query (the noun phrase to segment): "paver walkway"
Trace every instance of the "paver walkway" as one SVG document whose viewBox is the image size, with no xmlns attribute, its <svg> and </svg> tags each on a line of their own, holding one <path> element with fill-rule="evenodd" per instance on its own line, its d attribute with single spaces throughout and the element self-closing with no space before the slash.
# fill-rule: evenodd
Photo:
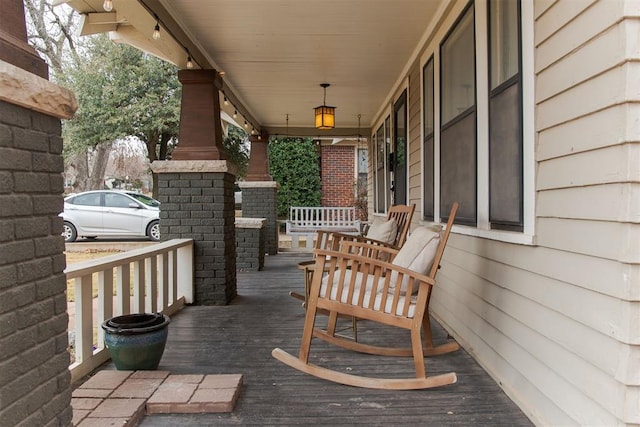
<svg viewBox="0 0 640 427">
<path fill-rule="evenodd" d="M 124 371 L 102 370 L 74 390 L 72 395 L 73 425 L 81 427 L 112 426 L 135 427 L 146 414 L 222 413 L 232 411 L 238 398 L 243 377 L 239 374 L 219 375 L 173 375 L 168 371 Z"/>
</svg>

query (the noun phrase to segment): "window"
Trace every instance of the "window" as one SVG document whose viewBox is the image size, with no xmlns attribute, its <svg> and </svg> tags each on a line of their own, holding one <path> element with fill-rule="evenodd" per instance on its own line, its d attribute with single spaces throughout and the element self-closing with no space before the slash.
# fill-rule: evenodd
<svg viewBox="0 0 640 427">
<path fill-rule="evenodd" d="M 393 159 L 393 204 L 407 204 L 407 92 L 405 90 L 394 105 L 394 136 Z"/>
<path fill-rule="evenodd" d="M 382 124 L 378 129 L 374 136 L 375 158 L 375 168 L 374 172 L 375 176 L 375 213 L 386 213 L 386 199 L 385 194 L 387 186 L 386 183 L 386 164 L 387 154 L 384 133 L 384 127 Z"/>
<path fill-rule="evenodd" d="M 423 133 L 424 137 L 423 154 L 423 184 L 424 192 L 423 219 L 434 220 L 434 61 L 432 56 L 423 68 L 423 120 L 424 126 Z"/>
<path fill-rule="evenodd" d="M 115 193 L 105 193 L 105 206 L 107 207 L 126 208 L 130 208 L 129 204 L 134 203 L 131 199 L 123 195 Z"/>
<path fill-rule="evenodd" d="M 75 205 L 91 206 L 95 206 L 97 207 L 101 206 L 101 193 L 88 193 L 86 194 L 82 194 L 75 197 L 68 202 Z"/>
<path fill-rule="evenodd" d="M 490 84 L 489 103 L 489 218 L 492 228 L 522 231 L 523 227 L 523 156 L 522 133 L 522 98 L 520 64 L 519 0 L 496 0 L 488 3 Z"/>
<path fill-rule="evenodd" d="M 440 212 L 443 213 L 442 220 L 447 220 L 446 216 L 456 200 L 460 205 L 456 219 L 456 223 L 476 225 L 477 217 L 477 174 L 476 161 L 477 153 L 476 134 L 475 59 L 474 8 L 470 5 L 444 40 L 440 47 L 441 103 L 440 174 Z"/>
</svg>

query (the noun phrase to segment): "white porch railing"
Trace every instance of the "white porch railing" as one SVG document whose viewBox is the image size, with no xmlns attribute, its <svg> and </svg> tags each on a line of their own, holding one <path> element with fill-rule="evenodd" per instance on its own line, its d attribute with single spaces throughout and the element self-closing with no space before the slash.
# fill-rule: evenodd
<svg viewBox="0 0 640 427">
<path fill-rule="evenodd" d="M 75 361 L 70 367 L 72 382 L 88 374 L 110 358 L 108 352 L 104 345 L 102 323 L 115 315 L 148 312 L 161 312 L 170 315 L 193 301 L 193 239 L 176 239 L 143 248 L 72 265 L 65 270 L 67 280 L 75 279 L 75 300 L 67 304 L 75 304 Z M 97 276 L 97 298 L 93 298 L 94 275 Z M 97 342 L 94 349 L 94 329 L 97 334 Z M 94 319 L 94 303 L 96 315 Z"/>
</svg>

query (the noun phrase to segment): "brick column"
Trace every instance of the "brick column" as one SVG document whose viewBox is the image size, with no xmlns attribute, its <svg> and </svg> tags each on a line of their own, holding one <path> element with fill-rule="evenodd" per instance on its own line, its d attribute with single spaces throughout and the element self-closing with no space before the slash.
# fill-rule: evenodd
<svg viewBox="0 0 640 427">
<path fill-rule="evenodd" d="M 244 270 L 258 271 L 263 269 L 264 265 L 264 230 L 265 218 L 241 218 L 236 218 L 236 245 L 237 269 Z"/>
<path fill-rule="evenodd" d="M 23 0 L 0 0 L 0 113 L 0 425 L 71 425 L 72 418 L 67 325 L 67 315 L 64 242 L 61 236 L 62 221 L 57 214 L 62 211 L 63 172 L 61 118 L 69 119 L 78 107 L 71 93 L 49 82 L 47 66 L 27 43 Z"/>
<path fill-rule="evenodd" d="M 278 251 L 277 200 L 277 191 L 279 187 L 278 183 L 274 181 L 240 181 L 238 184 L 242 190 L 242 217 L 247 218 L 266 218 L 266 222 L 264 226 L 265 238 L 265 252 L 270 255 L 276 255 Z"/>
<path fill-rule="evenodd" d="M 265 250 L 268 255 L 275 255 L 278 251 L 277 196 L 278 184 L 274 181 L 269 173 L 268 146 L 268 135 L 264 133 L 259 136 L 255 135 L 250 136 L 251 146 L 250 156 L 246 180 L 238 184 L 243 191 L 242 216 L 248 218 L 266 218 L 265 231 Z"/>
<path fill-rule="evenodd" d="M 158 198 L 161 203 L 160 210 L 160 224 L 162 240 L 178 238 L 194 238 L 194 269 L 195 303 L 199 305 L 226 305 L 237 295 L 234 185 L 236 173 L 235 166 L 223 160 L 186 160 L 180 161 L 154 161 L 151 166 L 153 172 L 158 174 Z"/>
</svg>

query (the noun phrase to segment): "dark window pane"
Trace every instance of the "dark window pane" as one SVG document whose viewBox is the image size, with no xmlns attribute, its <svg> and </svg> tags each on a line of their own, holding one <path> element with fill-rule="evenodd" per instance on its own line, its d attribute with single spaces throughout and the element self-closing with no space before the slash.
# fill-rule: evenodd
<svg viewBox="0 0 640 427">
<path fill-rule="evenodd" d="M 136 203 L 127 197 L 120 194 L 110 193 L 105 193 L 105 207 L 109 207 L 128 208 L 130 203 Z"/>
<path fill-rule="evenodd" d="M 441 47 L 441 78 L 442 82 L 441 101 L 442 114 L 441 121 L 445 124 L 475 105 L 475 71 L 474 17 L 473 8 L 469 8 L 465 13 L 454 29 L 447 37 Z"/>
<path fill-rule="evenodd" d="M 490 220 L 493 226 L 498 224 L 522 226 L 522 166 L 521 121 L 519 87 L 518 83 L 512 85 L 490 99 L 490 139 L 489 143 L 490 155 Z"/>
<path fill-rule="evenodd" d="M 434 62 L 432 57 L 425 65 L 423 69 L 423 92 L 424 134 L 423 157 L 424 172 L 423 179 L 424 198 L 423 207 L 423 219 L 434 220 L 434 134 L 434 67 Z"/>
<path fill-rule="evenodd" d="M 384 213 L 386 204 L 385 199 L 386 186 L 385 179 L 385 166 L 387 155 L 385 145 L 383 126 L 380 126 L 375 135 L 376 155 L 376 160 L 375 171 L 376 175 L 375 179 L 376 189 L 375 205 L 377 213 Z"/>
<path fill-rule="evenodd" d="M 91 206 L 100 206 L 101 204 L 100 199 L 101 193 L 91 193 L 87 194 L 84 194 L 74 197 L 71 203 L 76 205 Z"/>
<path fill-rule="evenodd" d="M 519 1 L 513 0 L 495 0 L 488 3 L 489 9 L 490 68 L 490 89 L 494 89 L 512 77 L 519 73 L 519 48 L 518 25 L 518 11 Z"/>
<path fill-rule="evenodd" d="M 441 165 L 440 169 L 441 183 L 441 212 L 443 221 L 445 221 L 453 203 L 457 201 L 460 205 L 455 222 L 463 224 L 476 225 L 476 115 L 474 111 L 457 120 L 454 124 L 443 129 L 441 135 Z"/>
<path fill-rule="evenodd" d="M 489 2 L 490 77 L 489 114 L 489 165 L 490 169 L 489 216 L 491 227 L 521 231 L 523 227 L 523 176 L 522 141 L 522 106 L 519 45 L 520 41 L 519 24 L 519 1 L 511 0 Z"/>
<path fill-rule="evenodd" d="M 394 204 L 407 204 L 407 125 L 406 102 L 406 90 L 394 105 L 394 188 Z"/>
</svg>

